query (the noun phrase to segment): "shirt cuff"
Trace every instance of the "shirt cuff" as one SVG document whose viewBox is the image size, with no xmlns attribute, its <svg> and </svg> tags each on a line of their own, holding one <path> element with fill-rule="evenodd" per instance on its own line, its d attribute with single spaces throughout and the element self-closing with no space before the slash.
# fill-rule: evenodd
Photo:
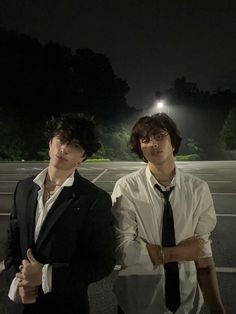
<svg viewBox="0 0 236 314">
<path fill-rule="evenodd" d="M 3 259 L 0 263 L 0 273 L 5 270 L 5 264 Z"/>
<path fill-rule="evenodd" d="M 8 294 L 9 299 L 16 303 L 21 303 L 19 298 L 18 297 L 17 291 L 18 289 L 18 285 L 19 279 L 15 277 L 12 281 Z"/>
<path fill-rule="evenodd" d="M 200 234 L 200 239 L 201 237 L 204 241 L 204 246 L 203 246 L 201 258 L 213 257 L 212 256 L 212 250 L 211 245 L 212 241 L 213 240 L 209 239 L 210 234 L 208 233 L 209 234 L 201 235 Z"/>
<path fill-rule="evenodd" d="M 42 269 L 42 289 L 44 293 L 45 294 L 51 292 L 52 288 L 52 266 L 48 264 L 45 264 Z"/>
</svg>

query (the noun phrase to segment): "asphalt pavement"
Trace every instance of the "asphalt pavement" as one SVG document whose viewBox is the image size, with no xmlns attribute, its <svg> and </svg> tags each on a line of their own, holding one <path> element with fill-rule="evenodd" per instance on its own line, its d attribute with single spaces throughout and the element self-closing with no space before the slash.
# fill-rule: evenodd
<svg viewBox="0 0 236 314">
<path fill-rule="evenodd" d="M 236 161 L 208 161 L 199 162 L 177 162 L 178 167 L 201 178 L 207 182 L 209 186 L 214 200 L 218 221 L 217 226 L 212 237 L 213 241 L 212 245 L 222 297 L 228 314 L 232 314 L 236 313 L 236 300 L 235 296 L 236 286 L 236 252 L 235 248 L 236 230 L 235 226 L 236 220 Z M 0 262 L 4 257 L 4 246 L 6 239 L 6 230 L 9 218 L 9 214 L 12 203 L 13 192 L 18 180 L 38 173 L 48 164 L 44 163 L 0 163 Z M 82 164 L 79 169 L 80 173 L 88 179 L 111 194 L 115 183 L 119 178 L 146 165 L 141 162 L 109 162 L 99 163 L 91 162 Z M 116 314 L 116 299 L 112 291 L 112 287 L 118 271 L 114 271 L 110 276 L 101 281 L 90 286 L 89 291 L 91 314 Z M 6 303 L 7 283 L 3 271 L 0 275 L 0 314 L 7 314 Z M 202 313 L 207 313 L 205 309 Z"/>
</svg>

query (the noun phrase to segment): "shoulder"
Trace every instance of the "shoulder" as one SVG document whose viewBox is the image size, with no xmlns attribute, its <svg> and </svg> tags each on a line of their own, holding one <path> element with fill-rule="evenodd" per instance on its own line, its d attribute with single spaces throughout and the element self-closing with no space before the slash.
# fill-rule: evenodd
<svg viewBox="0 0 236 314">
<path fill-rule="evenodd" d="M 126 187 L 132 187 L 141 184 L 145 181 L 145 171 L 146 167 L 142 168 L 137 171 L 136 171 L 124 176 L 121 178 L 116 182 L 116 186 L 120 186 L 125 188 Z"/>
<path fill-rule="evenodd" d="M 178 169 L 179 177 L 179 181 L 181 189 L 185 189 L 186 190 L 191 191 L 192 194 L 198 193 L 202 194 L 201 193 L 205 192 L 208 194 L 210 193 L 208 184 L 207 183 L 207 182 L 200 178 L 196 176 L 186 172 L 180 169 Z"/>
<path fill-rule="evenodd" d="M 180 176 L 180 180 L 184 182 L 188 182 L 188 183 L 196 186 L 208 184 L 204 180 L 196 176 L 182 170 L 178 168 L 179 176 Z"/>
<path fill-rule="evenodd" d="M 21 188 L 25 189 L 29 189 L 37 184 L 32 181 L 35 179 L 36 175 L 34 176 L 32 176 L 19 180 L 17 184 L 17 187 L 21 189 Z"/>
<path fill-rule="evenodd" d="M 118 180 L 115 184 L 112 195 L 112 198 L 117 197 L 117 195 L 132 195 L 135 193 L 139 193 L 145 189 L 147 182 L 146 174 L 145 171 L 146 167 L 144 167 L 136 171 L 124 176 Z"/>
<path fill-rule="evenodd" d="M 92 198 L 96 199 L 99 198 L 110 199 L 110 195 L 104 190 L 100 188 L 93 183 L 87 179 L 83 177 L 77 172 L 75 175 L 75 180 L 74 184 L 77 185 L 79 193 L 83 195 L 88 195 Z"/>
</svg>

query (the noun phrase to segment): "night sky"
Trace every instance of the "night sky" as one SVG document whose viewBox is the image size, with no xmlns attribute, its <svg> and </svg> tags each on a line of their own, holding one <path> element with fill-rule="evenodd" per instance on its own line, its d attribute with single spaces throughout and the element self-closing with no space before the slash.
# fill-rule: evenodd
<svg viewBox="0 0 236 314">
<path fill-rule="evenodd" d="M 158 89 L 163 91 L 172 86 L 176 77 L 186 76 L 187 80 L 197 83 L 200 89 L 213 91 L 218 88 L 236 90 L 236 1 L 219 0 L 207 0 L 201 1 L 183 0 L 138 0 L 14 0 L 0 0 L 0 24 L 9 30 L 13 30 L 33 36 L 43 43 L 53 40 L 69 47 L 76 48 L 87 47 L 108 57 L 116 74 L 127 81 L 131 89 L 127 99 L 129 105 L 139 107 L 151 106 L 154 100 L 154 93 Z"/>
</svg>

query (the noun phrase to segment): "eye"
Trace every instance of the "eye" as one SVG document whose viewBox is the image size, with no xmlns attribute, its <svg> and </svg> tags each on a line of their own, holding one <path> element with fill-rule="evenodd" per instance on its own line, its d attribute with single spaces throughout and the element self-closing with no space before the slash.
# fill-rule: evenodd
<svg viewBox="0 0 236 314">
<path fill-rule="evenodd" d="M 141 143 L 147 143 L 151 140 L 149 138 L 145 137 L 146 138 L 142 138 L 140 139 Z"/>
<path fill-rule="evenodd" d="M 160 133 L 156 135 L 155 138 L 155 139 L 160 140 L 163 138 L 163 134 L 161 133 Z"/>
<path fill-rule="evenodd" d="M 81 148 L 80 144 L 76 143 L 78 144 L 73 144 L 72 146 L 77 149 L 81 149 Z"/>
<path fill-rule="evenodd" d="M 164 137 L 168 135 L 168 132 L 159 132 L 161 133 L 157 133 L 155 136 L 155 139 L 159 141 L 161 141 Z"/>
<path fill-rule="evenodd" d="M 79 142 L 75 140 L 72 140 L 69 144 L 71 147 L 77 150 L 82 150 L 82 148 Z"/>
</svg>

